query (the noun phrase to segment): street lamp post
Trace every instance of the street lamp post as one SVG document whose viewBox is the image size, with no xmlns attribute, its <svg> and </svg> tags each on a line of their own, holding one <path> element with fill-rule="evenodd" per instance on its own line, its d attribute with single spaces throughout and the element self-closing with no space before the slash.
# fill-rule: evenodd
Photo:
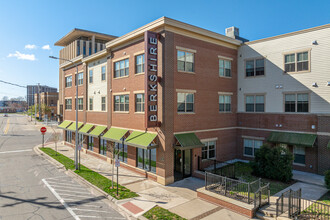
<svg viewBox="0 0 330 220">
<path fill-rule="evenodd" d="M 77 75 L 75 76 L 76 88 L 76 99 L 75 97 L 76 102 L 75 102 L 76 120 L 74 121 L 76 121 L 75 138 L 75 169 L 78 170 L 78 105 L 78 86 Z M 75 63 L 70 60 L 53 56 L 49 56 L 49 58 L 54 59 L 62 60 L 67 61 L 73 64 L 76 68 L 76 74 L 78 74 L 78 67 L 76 63 Z"/>
</svg>

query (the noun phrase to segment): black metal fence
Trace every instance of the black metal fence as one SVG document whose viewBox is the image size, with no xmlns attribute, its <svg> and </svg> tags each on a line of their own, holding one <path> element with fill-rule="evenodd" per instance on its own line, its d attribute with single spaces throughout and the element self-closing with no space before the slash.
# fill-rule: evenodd
<svg viewBox="0 0 330 220">
<path fill-rule="evenodd" d="M 251 182 L 245 182 L 238 180 L 215 174 L 209 172 L 205 172 L 205 189 L 212 192 L 232 198 L 238 200 L 242 201 L 249 204 L 253 204 L 257 207 L 260 207 L 266 203 L 269 203 L 269 183 L 262 186 L 261 179 Z"/>
<path fill-rule="evenodd" d="M 300 219 L 305 220 L 309 219 L 326 220 L 330 220 L 330 205 L 316 201 L 301 198 L 301 189 L 294 191 L 290 189 L 282 194 L 276 201 L 276 217 L 282 215 L 289 218 L 294 219 Z"/>
<path fill-rule="evenodd" d="M 220 176 L 224 176 L 235 179 L 236 178 L 235 173 L 235 163 L 230 163 L 219 161 L 212 159 L 202 159 L 202 157 L 198 156 L 198 170 L 203 171 L 204 171 L 220 175 Z"/>
</svg>

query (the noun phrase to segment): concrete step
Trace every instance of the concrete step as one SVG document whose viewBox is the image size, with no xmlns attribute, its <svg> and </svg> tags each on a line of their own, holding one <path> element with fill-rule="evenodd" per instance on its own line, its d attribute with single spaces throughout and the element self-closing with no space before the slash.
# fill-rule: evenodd
<svg viewBox="0 0 330 220">
<path fill-rule="evenodd" d="M 289 218 L 285 217 L 285 214 L 281 216 L 276 217 L 275 215 L 274 217 L 266 216 L 263 212 L 259 212 L 259 210 L 256 214 L 256 216 L 258 219 L 267 220 L 276 220 L 274 219 L 279 220 L 290 220 Z"/>
</svg>

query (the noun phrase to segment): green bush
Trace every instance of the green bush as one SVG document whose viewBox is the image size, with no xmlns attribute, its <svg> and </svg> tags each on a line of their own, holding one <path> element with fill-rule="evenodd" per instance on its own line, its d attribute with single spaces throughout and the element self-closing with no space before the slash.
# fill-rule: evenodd
<svg viewBox="0 0 330 220">
<path fill-rule="evenodd" d="M 330 170 L 327 170 L 325 173 L 325 183 L 327 188 L 330 189 Z"/>
<path fill-rule="evenodd" d="M 252 173 L 257 176 L 286 182 L 290 181 L 292 177 L 292 167 L 293 157 L 291 153 L 286 149 L 278 147 L 271 147 L 268 145 L 263 145 L 259 150 L 255 152 L 255 156 L 254 161 L 251 162 L 252 167 L 253 171 Z"/>
</svg>

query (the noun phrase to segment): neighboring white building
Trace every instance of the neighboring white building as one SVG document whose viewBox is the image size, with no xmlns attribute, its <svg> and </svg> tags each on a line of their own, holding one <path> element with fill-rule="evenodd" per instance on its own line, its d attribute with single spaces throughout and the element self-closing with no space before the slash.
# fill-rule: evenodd
<svg viewBox="0 0 330 220">
<path fill-rule="evenodd" d="M 258 101 L 261 103 L 264 95 L 264 112 L 281 113 L 285 112 L 285 100 L 290 101 L 298 100 L 305 101 L 308 99 L 308 112 L 316 114 L 321 113 L 330 113 L 330 48 L 330 24 L 268 38 L 245 43 L 239 48 L 238 55 L 238 112 L 246 112 L 246 103 L 253 98 L 249 94 L 258 95 Z M 252 67 L 254 63 L 255 72 L 259 76 L 247 76 L 247 74 L 253 75 Z M 264 74 L 262 74 L 262 65 L 264 65 Z M 289 71 L 285 73 L 285 65 Z"/>
</svg>

